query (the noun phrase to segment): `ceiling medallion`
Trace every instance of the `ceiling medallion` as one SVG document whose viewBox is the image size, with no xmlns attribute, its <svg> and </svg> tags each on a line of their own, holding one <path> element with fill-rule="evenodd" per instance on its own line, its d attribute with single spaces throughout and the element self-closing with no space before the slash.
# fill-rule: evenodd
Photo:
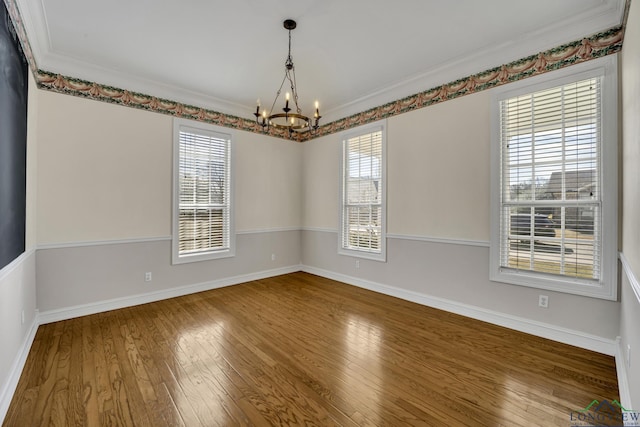
<svg viewBox="0 0 640 427">
<path fill-rule="evenodd" d="M 319 120 L 320 118 L 318 101 L 315 102 L 315 110 L 313 120 L 303 114 L 298 104 L 298 93 L 296 83 L 295 68 L 291 54 L 291 31 L 296 28 L 297 24 L 294 20 L 288 19 L 283 22 L 284 27 L 289 33 L 289 47 L 288 54 L 285 64 L 285 74 L 280 87 L 277 92 L 269 112 L 265 109 L 260 112 L 261 104 L 258 98 L 255 115 L 257 124 L 267 131 L 271 127 L 284 129 L 288 130 L 290 136 L 294 132 L 301 132 L 317 130 L 319 126 Z M 283 113 L 274 113 L 274 107 L 280 96 L 283 86 L 288 81 L 290 85 L 291 92 L 286 92 L 284 108 L 282 108 Z M 292 97 L 295 111 L 289 106 Z"/>
</svg>

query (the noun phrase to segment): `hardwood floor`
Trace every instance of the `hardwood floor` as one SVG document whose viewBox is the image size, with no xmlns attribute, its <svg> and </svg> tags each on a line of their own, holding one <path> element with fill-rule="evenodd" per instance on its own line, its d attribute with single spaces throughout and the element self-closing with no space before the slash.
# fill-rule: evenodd
<svg viewBox="0 0 640 427">
<path fill-rule="evenodd" d="M 4 426 L 219 426 L 242 425 L 401 426 L 408 425 L 571 426 L 571 414 L 595 401 L 619 399 L 613 358 L 375 293 L 308 274 L 296 273 L 216 290 L 40 326 L 5 421 Z"/>
</svg>

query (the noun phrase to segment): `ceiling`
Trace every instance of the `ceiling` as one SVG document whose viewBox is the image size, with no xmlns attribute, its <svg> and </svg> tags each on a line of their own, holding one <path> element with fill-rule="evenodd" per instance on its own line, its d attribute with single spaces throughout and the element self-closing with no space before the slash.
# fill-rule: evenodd
<svg viewBox="0 0 640 427">
<path fill-rule="evenodd" d="M 292 33 L 292 57 L 295 62 L 301 109 L 311 115 L 314 100 L 318 100 L 325 123 L 570 42 L 622 24 L 624 0 L 397 0 L 234 0 L 225 2 L 209 0 L 15 0 L 21 13 L 31 46 L 39 69 L 202 107 L 241 117 L 252 118 L 257 97 L 269 107 L 284 76 L 288 36 L 281 23 L 287 18 L 295 19 L 299 25 Z"/>
</svg>

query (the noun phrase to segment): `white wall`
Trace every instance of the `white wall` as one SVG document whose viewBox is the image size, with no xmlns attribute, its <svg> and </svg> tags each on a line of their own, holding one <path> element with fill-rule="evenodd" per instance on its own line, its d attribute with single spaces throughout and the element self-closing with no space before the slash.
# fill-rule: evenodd
<svg viewBox="0 0 640 427">
<path fill-rule="evenodd" d="M 489 237 L 489 177 L 490 91 L 485 91 L 472 96 L 464 97 L 394 117 L 388 121 L 388 233 L 393 234 L 487 241 Z"/>
<path fill-rule="evenodd" d="M 506 321 L 514 319 L 548 327 L 548 331 L 574 331 L 574 336 L 612 343 L 619 331 L 619 303 L 597 299 L 493 282 L 489 279 L 490 117 L 491 91 L 484 91 L 388 119 L 387 149 L 388 245 L 386 263 L 361 260 L 357 269 L 353 258 L 337 255 L 338 202 L 340 135 L 330 135 L 305 143 L 303 158 L 304 164 L 303 263 L 311 271 L 336 277 L 347 281 L 431 304 L 441 303 L 453 308 L 457 304 L 461 312 L 473 308 L 476 314 L 501 314 Z M 549 295 L 549 309 L 538 308 L 538 294 Z"/>
<path fill-rule="evenodd" d="M 34 249 L 36 237 L 35 216 L 36 190 L 36 177 L 37 173 L 35 156 L 37 144 L 37 131 L 34 125 L 37 113 L 38 93 L 34 81 L 30 77 L 29 84 L 27 150 L 27 196 L 26 219 L 26 252 L 7 266 L 0 270 L 0 341 L 2 348 L 0 352 L 0 423 L 7 410 L 21 370 L 35 332 L 36 324 L 36 295 L 35 254 Z"/>
<path fill-rule="evenodd" d="M 626 266 L 622 274 L 621 307 L 621 325 L 622 351 L 629 381 L 632 408 L 637 410 L 640 406 L 640 285 L 637 280 L 640 276 L 640 149 L 640 7 L 637 1 L 631 2 L 623 48 L 622 61 L 622 110 L 623 118 L 622 185 L 622 251 Z M 630 360 L 626 358 L 627 346 L 632 347 Z M 635 285 L 637 293 L 631 288 Z"/>
<path fill-rule="evenodd" d="M 166 236 L 170 235 L 171 213 L 172 121 L 170 117 L 116 105 L 48 92 L 40 91 L 38 122 L 38 209 L 37 213 L 38 245 L 74 242 Z"/>
</svg>

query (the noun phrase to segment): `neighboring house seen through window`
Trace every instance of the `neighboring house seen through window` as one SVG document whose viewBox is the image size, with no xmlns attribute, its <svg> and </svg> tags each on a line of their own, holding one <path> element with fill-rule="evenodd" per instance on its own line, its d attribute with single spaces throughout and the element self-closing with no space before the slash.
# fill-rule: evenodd
<svg viewBox="0 0 640 427">
<path fill-rule="evenodd" d="M 340 253 L 380 260 L 385 260 L 386 235 L 385 224 L 386 211 L 385 206 L 385 131 L 383 123 L 362 128 L 353 133 L 345 135 L 342 144 L 341 208 Z"/>
<path fill-rule="evenodd" d="M 173 236 L 173 262 L 178 263 L 234 256 L 234 247 L 232 223 L 231 135 L 220 131 L 215 127 L 189 121 L 176 119 L 174 123 L 174 191 Z"/>
<path fill-rule="evenodd" d="M 494 151 L 495 178 L 493 191 L 496 207 L 492 259 L 493 278 L 497 280 L 607 298 L 615 297 L 616 215 L 616 169 L 617 143 L 615 103 L 615 64 L 609 58 L 605 64 L 585 64 L 571 74 L 557 79 L 555 72 L 545 77 L 542 83 L 507 87 L 496 98 L 498 129 L 494 136 L 497 147 Z"/>
</svg>

